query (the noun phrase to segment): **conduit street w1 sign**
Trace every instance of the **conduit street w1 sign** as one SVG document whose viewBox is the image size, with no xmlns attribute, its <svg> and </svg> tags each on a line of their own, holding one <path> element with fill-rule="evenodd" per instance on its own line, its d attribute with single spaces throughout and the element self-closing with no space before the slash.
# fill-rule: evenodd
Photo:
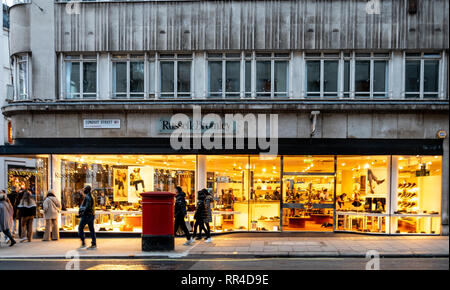
<svg viewBox="0 0 450 290">
<path fill-rule="evenodd" d="M 120 119 L 84 119 L 84 129 L 120 129 Z"/>
</svg>

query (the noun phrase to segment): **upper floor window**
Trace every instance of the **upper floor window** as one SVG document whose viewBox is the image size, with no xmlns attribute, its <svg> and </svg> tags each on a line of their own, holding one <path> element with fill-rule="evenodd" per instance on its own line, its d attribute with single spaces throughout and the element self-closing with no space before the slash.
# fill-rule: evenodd
<svg viewBox="0 0 450 290">
<path fill-rule="evenodd" d="M 308 97 L 318 97 L 322 96 L 329 97 L 337 97 L 339 93 L 339 67 L 340 57 L 339 53 L 305 53 L 306 69 L 306 91 Z"/>
<path fill-rule="evenodd" d="M 28 54 L 20 54 L 12 57 L 13 67 L 14 94 L 14 100 L 24 100 L 29 99 L 30 95 L 30 58 Z"/>
<path fill-rule="evenodd" d="M 341 52 L 339 53 L 305 53 L 305 71 L 306 75 L 305 79 L 306 93 L 306 97 L 327 97 L 356 98 L 369 98 L 388 97 L 389 64 L 390 58 L 388 53 L 357 53 Z"/>
<path fill-rule="evenodd" d="M 240 98 L 241 87 L 242 53 L 209 53 L 208 56 L 208 89 L 210 97 L 227 98 Z"/>
<path fill-rule="evenodd" d="M 64 86 L 64 97 L 67 99 L 93 98 L 97 98 L 97 55 L 64 55 L 64 69 L 65 73 Z"/>
<path fill-rule="evenodd" d="M 159 54 L 160 74 L 159 73 L 160 83 L 160 94 L 161 98 L 187 98 L 191 97 L 192 54 Z"/>
<path fill-rule="evenodd" d="M 5 29 L 9 29 L 10 25 L 9 13 L 8 9 L 8 5 L 4 3 L 2 4 L 3 16 L 3 28 Z"/>
<path fill-rule="evenodd" d="M 405 98 L 438 98 L 439 86 L 439 74 L 441 55 L 438 53 L 405 53 L 405 82 L 404 84 Z"/>
<path fill-rule="evenodd" d="M 354 61 L 354 90 L 356 98 L 367 98 L 388 97 L 388 83 L 389 53 L 356 53 Z"/>
<path fill-rule="evenodd" d="M 287 97 L 289 84 L 288 82 L 289 76 L 289 53 L 255 53 L 256 69 L 256 97 Z"/>
<path fill-rule="evenodd" d="M 112 55 L 112 82 L 113 98 L 144 98 L 145 96 L 145 56 L 144 54 L 126 54 L 122 55 Z"/>
</svg>

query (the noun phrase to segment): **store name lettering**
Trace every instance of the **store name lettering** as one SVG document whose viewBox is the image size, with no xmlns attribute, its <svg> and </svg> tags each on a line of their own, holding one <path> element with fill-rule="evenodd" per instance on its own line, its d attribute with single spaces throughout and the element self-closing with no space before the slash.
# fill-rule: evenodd
<svg viewBox="0 0 450 290">
<path fill-rule="evenodd" d="M 239 114 L 225 114 L 224 121 L 220 115 L 211 113 L 204 116 L 202 115 L 200 106 L 194 106 L 193 111 L 192 120 L 188 115 L 181 113 L 175 115 L 165 124 L 163 120 L 163 128 L 159 131 L 169 130 L 173 130 L 170 137 L 170 141 L 171 145 L 174 150 L 207 149 L 205 150 L 220 149 L 244 149 L 247 142 L 247 149 L 259 149 L 261 157 L 270 159 L 275 157 L 278 152 L 278 114 L 270 114 L 267 118 L 266 114 L 250 114 L 245 115 Z"/>
</svg>

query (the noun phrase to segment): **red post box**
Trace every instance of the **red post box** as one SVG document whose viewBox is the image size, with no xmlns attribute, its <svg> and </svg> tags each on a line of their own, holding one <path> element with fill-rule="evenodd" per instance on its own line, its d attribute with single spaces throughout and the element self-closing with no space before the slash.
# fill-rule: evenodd
<svg viewBox="0 0 450 290">
<path fill-rule="evenodd" d="M 142 251 L 167 251 L 174 250 L 174 200 L 175 194 L 170 192 L 147 192 L 141 193 L 142 199 Z"/>
</svg>

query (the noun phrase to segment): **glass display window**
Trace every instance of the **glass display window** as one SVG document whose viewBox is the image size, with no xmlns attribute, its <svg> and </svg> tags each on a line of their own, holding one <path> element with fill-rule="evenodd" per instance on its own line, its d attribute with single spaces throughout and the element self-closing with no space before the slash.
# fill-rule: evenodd
<svg viewBox="0 0 450 290">
<path fill-rule="evenodd" d="M 269 159 L 260 158 L 259 156 L 251 156 L 249 169 L 250 177 L 250 197 L 249 206 L 250 230 L 263 231 L 280 231 L 280 210 L 281 194 L 280 171 L 280 157 Z"/>
<path fill-rule="evenodd" d="M 140 193 L 148 191 L 166 191 L 175 192 L 175 187 L 180 186 L 187 195 L 186 200 L 188 205 L 195 204 L 195 177 L 196 155 L 185 155 L 181 156 L 173 155 L 68 155 L 59 155 L 54 159 L 55 163 L 60 164 L 55 174 L 61 187 L 62 215 L 62 229 L 68 231 L 76 231 L 79 222 L 76 216 L 83 199 L 83 189 L 86 185 L 90 185 L 96 202 L 96 213 L 95 226 L 98 231 L 129 232 L 142 232 L 142 210 Z"/>
<path fill-rule="evenodd" d="M 396 189 L 393 193 L 393 213 L 392 232 L 401 234 L 406 233 L 423 233 L 430 234 L 439 233 L 440 229 L 441 188 L 442 168 L 442 156 L 393 156 L 393 171 L 396 176 L 394 187 Z"/>
<path fill-rule="evenodd" d="M 207 186 L 209 191 L 212 192 L 214 201 L 212 213 L 213 214 L 212 231 L 219 232 L 233 231 L 238 230 L 245 231 L 249 229 L 248 215 L 249 207 L 248 203 L 249 197 L 249 156 L 206 156 Z"/>
<path fill-rule="evenodd" d="M 284 156 L 282 161 L 283 167 L 283 231 L 333 231 L 333 226 L 335 179 L 335 163 L 334 156 Z"/>
<path fill-rule="evenodd" d="M 390 156 L 339 156 L 337 159 L 336 190 L 336 230 L 378 233 L 388 233 L 389 229 L 390 183 Z"/>
</svg>

